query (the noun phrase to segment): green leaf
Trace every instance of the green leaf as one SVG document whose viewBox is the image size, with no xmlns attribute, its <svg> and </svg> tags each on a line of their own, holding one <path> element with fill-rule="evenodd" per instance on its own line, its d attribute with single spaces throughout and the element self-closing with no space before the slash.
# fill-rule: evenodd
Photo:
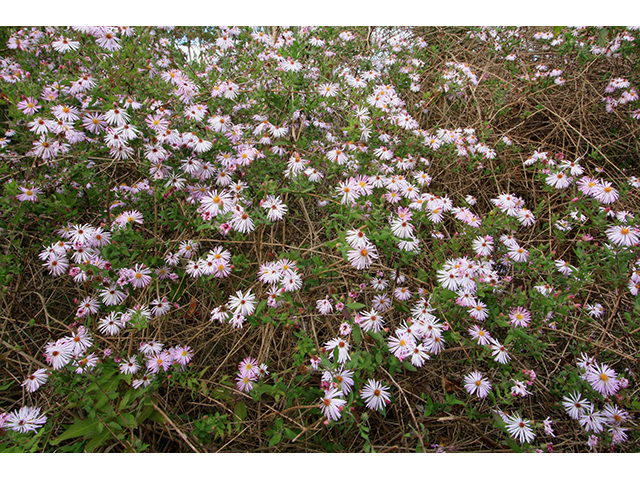
<svg viewBox="0 0 640 480">
<path fill-rule="evenodd" d="M 138 421 L 141 423 L 149 417 L 154 410 L 154 406 L 148 405 L 143 408 L 138 417 Z"/>
<path fill-rule="evenodd" d="M 124 395 L 121 400 L 118 408 L 120 409 L 124 409 L 128 404 L 128 403 L 131 399 L 131 395 L 133 390 L 129 389 Z"/>
<path fill-rule="evenodd" d="M 166 419 L 153 407 L 152 406 L 153 410 L 147 418 L 151 421 L 158 423 L 166 423 Z"/>
<path fill-rule="evenodd" d="M 284 432 L 284 436 L 288 439 L 292 440 L 293 439 L 297 436 L 299 432 L 298 433 L 295 431 L 285 427 Z"/>
<path fill-rule="evenodd" d="M 102 433 L 96 436 L 90 441 L 86 444 L 84 451 L 88 453 L 94 453 L 95 449 L 103 445 L 105 441 L 112 437 L 112 433 L 105 429 Z"/>
<path fill-rule="evenodd" d="M 96 432 L 100 423 L 99 419 L 87 419 L 85 420 L 77 420 L 62 434 L 51 442 L 51 445 L 58 445 L 61 441 L 73 438 L 88 436 Z"/>
<path fill-rule="evenodd" d="M 278 432 L 270 439 L 269 443 L 269 447 L 275 446 L 276 445 L 280 442 L 282 438 L 282 434 L 279 432 Z"/>
<path fill-rule="evenodd" d="M 362 339 L 362 332 L 360 326 L 356 325 L 353 329 L 352 331 L 354 342 L 355 345 L 359 345 L 361 343 Z"/>
<path fill-rule="evenodd" d="M 356 303 L 352 303 L 345 306 L 348 306 L 346 307 L 352 310 L 358 310 L 363 308 L 367 306 L 363 304 L 355 302 Z"/>
<path fill-rule="evenodd" d="M 235 415 L 243 422 L 246 418 L 247 413 L 245 404 L 241 402 L 237 402 L 234 408 Z"/>
<path fill-rule="evenodd" d="M 409 361 L 405 361 L 403 364 L 406 370 L 414 372 L 417 371 L 416 367 Z"/>
<path fill-rule="evenodd" d="M 267 304 L 267 302 L 266 300 L 262 300 L 256 307 L 255 311 L 253 315 L 256 316 L 260 314 L 264 309 Z"/>
<path fill-rule="evenodd" d="M 4 391 L 9 389 L 15 382 L 12 380 L 9 381 L 9 382 L 1 386 L 0 387 L 0 391 Z"/>
</svg>

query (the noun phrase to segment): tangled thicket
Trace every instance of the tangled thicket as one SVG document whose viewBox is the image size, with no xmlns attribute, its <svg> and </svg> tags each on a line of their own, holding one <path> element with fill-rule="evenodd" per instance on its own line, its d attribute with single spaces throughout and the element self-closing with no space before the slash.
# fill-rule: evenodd
<svg viewBox="0 0 640 480">
<path fill-rule="evenodd" d="M 339 28 L 95 28 L 7 28 L 0 66 L 0 120 L 7 132 L 1 142 L 3 191 L 0 246 L 2 397 L 1 449 L 20 451 L 250 451 L 255 452 L 414 451 L 638 451 L 637 394 L 640 266 L 638 255 L 639 156 L 638 39 L 631 28 Z M 13 427 L 25 405 L 46 412 L 47 421 L 35 434 Z M 75 338 L 89 339 L 59 365 L 54 357 Z M 43 386 L 32 389 L 25 378 L 43 368 Z M 484 346 L 469 332 L 483 328 L 495 341 Z M 122 368 L 136 354 L 140 369 Z M 82 229 L 92 232 L 84 245 Z"/>
</svg>

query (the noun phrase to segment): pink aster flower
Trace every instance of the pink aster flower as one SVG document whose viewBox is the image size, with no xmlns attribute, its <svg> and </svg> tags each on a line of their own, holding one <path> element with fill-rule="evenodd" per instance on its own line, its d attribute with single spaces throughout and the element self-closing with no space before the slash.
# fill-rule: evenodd
<svg viewBox="0 0 640 480">
<path fill-rule="evenodd" d="M 364 400 L 367 407 L 373 410 L 380 410 L 384 408 L 386 404 L 390 403 L 389 387 L 383 386 L 381 382 L 371 379 L 369 379 L 361 391 L 361 398 Z"/>
<path fill-rule="evenodd" d="M 28 392 L 34 392 L 40 388 L 47 381 L 49 376 L 47 368 L 42 368 L 37 370 L 33 373 L 28 376 L 22 384 Z"/>
<path fill-rule="evenodd" d="M 143 288 L 150 284 L 151 280 L 151 270 L 142 264 L 136 264 L 133 269 L 129 270 L 129 283 L 135 288 Z"/>
<path fill-rule="evenodd" d="M 39 102 L 31 97 L 29 97 L 22 101 L 17 103 L 17 108 L 21 110 L 23 114 L 28 115 L 32 115 L 43 107 L 37 103 Z"/>
<path fill-rule="evenodd" d="M 475 393 L 479 398 L 483 398 L 487 397 L 491 389 L 491 385 L 489 381 L 478 371 L 474 371 L 464 377 L 465 383 L 465 388 L 470 395 Z"/>
<path fill-rule="evenodd" d="M 520 327 L 528 327 L 531 320 L 531 315 L 527 310 L 522 307 L 518 307 L 511 310 L 509 314 L 510 322 L 513 326 Z"/>
<path fill-rule="evenodd" d="M 241 391 L 247 393 L 251 391 L 254 387 L 254 383 L 255 377 L 246 375 L 241 372 L 236 375 L 236 387 Z"/>
<path fill-rule="evenodd" d="M 607 238 L 613 243 L 619 246 L 625 246 L 629 247 L 638 245 L 640 241 L 640 232 L 637 228 L 626 225 L 611 226 L 606 231 Z"/>
<path fill-rule="evenodd" d="M 27 201 L 34 202 L 38 200 L 38 194 L 41 193 L 41 189 L 34 187 L 19 187 L 22 193 L 17 195 L 16 199 L 22 202 Z"/>
<path fill-rule="evenodd" d="M 174 360 L 179 364 L 184 366 L 191 362 L 193 355 L 193 351 L 191 347 L 185 345 L 184 347 L 179 345 L 173 351 Z"/>
<path fill-rule="evenodd" d="M 338 363 L 343 364 L 350 359 L 349 351 L 350 347 L 349 343 L 344 340 L 340 338 L 335 338 L 325 343 L 325 350 L 326 348 L 328 358 L 333 359 L 333 351 L 338 347 Z"/>
<path fill-rule="evenodd" d="M 599 186 L 596 187 L 594 193 L 594 197 L 598 200 L 604 204 L 609 204 L 613 203 L 617 200 L 619 195 L 617 190 L 612 187 L 610 182 L 602 181 Z"/>
<path fill-rule="evenodd" d="M 364 269 L 370 267 L 374 260 L 378 258 L 376 247 L 372 244 L 368 244 L 361 248 L 349 250 L 347 254 L 348 259 L 353 267 L 359 270 Z"/>
<path fill-rule="evenodd" d="M 469 333 L 473 339 L 477 341 L 479 345 L 488 345 L 492 338 L 489 332 L 483 328 L 482 328 L 477 325 L 475 325 L 469 329 Z"/>
<path fill-rule="evenodd" d="M 335 387 L 326 391 L 324 398 L 321 399 L 321 404 L 320 406 L 324 416 L 330 421 L 332 420 L 337 421 L 341 416 L 342 411 L 346 402 L 343 398 L 343 392 Z"/>
<path fill-rule="evenodd" d="M 73 348 L 65 337 L 54 342 L 49 343 L 45 348 L 45 353 L 47 360 L 52 366 L 54 370 L 58 370 L 67 365 L 72 360 Z"/>
<path fill-rule="evenodd" d="M 24 406 L 19 410 L 10 412 L 5 420 L 5 426 L 14 431 L 21 433 L 25 433 L 31 431 L 35 431 L 46 423 L 47 417 L 43 414 L 40 413 L 40 408 Z"/>
<path fill-rule="evenodd" d="M 618 392 L 620 385 L 615 371 L 607 365 L 595 363 L 587 369 L 586 379 L 592 387 L 595 390 L 605 396 L 611 396 Z"/>
</svg>

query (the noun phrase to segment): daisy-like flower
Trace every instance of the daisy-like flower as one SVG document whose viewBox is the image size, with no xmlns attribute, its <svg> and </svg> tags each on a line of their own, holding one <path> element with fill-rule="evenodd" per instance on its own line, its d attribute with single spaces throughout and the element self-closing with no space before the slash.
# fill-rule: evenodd
<svg viewBox="0 0 640 480">
<path fill-rule="evenodd" d="M 157 353 L 161 352 L 164 346 L 165 345 L 161 343 L 153 340 L 148 342 L 141 342 L 139 349 L 142 354 L 146 356 L 150 356 Z"/>
<path fill-rule="evenodd" d="M 346 402 L 343 398 L 343 392 L 336 388 L 331 388 L 325 392 L 325 396 L 321 400 L 321 405 L 320 405 L 323 415 L 330 421 L 337 421 L 341 416 L 342 411 Z"/>
<path fill-rule="evenodd" d="M 529 255 L 529 251 L 521 247 L 516 243 L 509 245 L 508 256 L 516 262 L 527 262 Z"/>
<path fill-rule="evenodd" d="M 353 249 L 360 249 L 365 247 L 370 243 L 365 233 L 360 229 L 356 230 L 347 230 L 345 239 Z"/>
<path fill-rule="evenodd" d="M 597 318 L 600 318 L 604 312 L 604 308 L 601 304 L 597 303 L 593 304 L 587 304 L 584 306 L 590 316 Z"/>
<path fill-rule="evenodd" d="M 146 364 L 147 370 L 154 374 L 159 372 L 161 370 L 167 371 L 171 366 L 173 362 L 173 357 L 168 351 L 164 350 L 157 353 L 153 353 L 146 358 Z"/>
<path fill-rule="evenodd" d="M 524 226 L 530 226 L 535 224 L 535 217 L 531 211 L 525 208 L 521 208 L 517 210 L 516 216 L 519 222 Z"/>
<path fill-rule="evenodd" d="M 268 375 L 269 374 L 268 370 L 268 366 L 265 364 L 263 363 L 259 365 L 258 370 L 258 378 L 262 378 Z"/>
<path fill-rule="evenodd" d="M 153 380 L 155 376 L 154 374 L 150 372 L 146 372 L 140 379 L 136 379 L 132 381 L 132 385 L 134 389 L 145 388 L 150 385 Z"/>
<path fill-rule="evenodd" d="M 329 383 L 333 383 L 335 387 L 339 387 L 343 394 L 348 395 L 352 388 L 354 384 L 353 377 L 353 372 L 349 370 L 345 370 L 342 368 L 337 369 L 339 370 L 333 371 L 324 371 L 322 377 L 322 381 Z"/>
<path fill-rule="evenodd" d="M 588 406 L 579 418 L 578 421 L 583 428 L 588 432 L 601 433 L 604 429 L 606 419 L 601 411 L 594 409 L 593 405 Z"/>
<path fill-rule="evenodd" d="M 288 207 L 282 202 L 280 198 L 272 195 L 268 195 L 266 199 L 261 204 L 263 208 L 267 209 L 267 218 L 272 221 L 276 221 L 281 220 L 288 210 Z"/>
<path fill-rule="evenodd" d="M 28 376 L 22 384 L 28 392 L 34 392 L 40 388 L 47 381 L 49 376 L 47 368 L 42 368 L 37 370 L 33 373 Z"/>
<path fill-rule="evenodd" d="M 515 413 L 515 414 L 508 416 L 506 423 L 507 430 L 512 437 L 522 443 L 530 443 L 536 437 L 530 426 L 530 420 L 522 419 L 519 414 Z"/>
<path fill-rule="evenodd" d="M 520 327 L 528 327 L 531 320 L 531 314 L 527 310 L 522 307 L 518 307 L 511 310 L 509 314 L 510 322 L 513 326 Z"/>
<path fill-rule="evenodd" d="M 553 291 L 553 287 L 548 284 L 544 284 L 546 285 L 540 285 L 534 286 L 534 289 L 543 295 L 547 296 L 554 292 Z"/>
<path fill-rule="evenodd" d="M 73 350 L 73 346 L 70 345 L 67 338 L 63 338 L 53 342 L 48 343 L 45 349 L 45 353 L 47 360 L 52 366 L 54 370 L 58 370 L 67 365 L 72 360 Z"/>
<path fill-rule="evenodd" d="M 371 310 L 362 314 L 361 313 L 361 318 L 360 325 L 363 331 L 367 332 L 371 331 L 375 333 L 383 329 L 384 321 L 382 315 L 374 310 Z"/>
<path fill-rule="evenodd" d="M 120 108 L 115 108 L 108 111 L 104 116 L 104 120 L 110 125 L 115 125 L 116 127 L 120 127 L 129 122 L 130 117 L 129 113 L 125 110 L 119 109 Z"/>
<path fill-rule="evenodd" d="M 361 397 L 367 407 L 372 410 L 382 410 L 390 401 L 389 387 L 381 385 L 382 383 L 372 379 L 369 379 L 361 391 Z"/>
<path fill-rule="evenodd" d="M 27 201 L 34 202 L 38 200 L 38 196 L 41 192 L 41 189 L 34 187 L 19 187 L 22 193 L 17 195 L 16 194 L 16 199 L 22 202 Z"/>
<path fill-rule="evenodd" d="M 504 364 L 508 363 L 510 359 L 509 353 L 505 346 L 501 345 L 496 339 L 490 339 L 491 345 L 492 355 L 494 356 L 494 360 L 499 363 Z"/>
<path fill-rule="evenodd" d="M 470 305 L 468 312 L 473 319 L 480 321 L 484 321 L 488 316 L 488 309 L 486 305 L 482 302 L 478 300 L 473 299 Z"/>
<path fill-rule="evenodd" d="M 80 355 L 86 351 L 89 347 L 93 345 L 93 340 L 91 337 L 85 326 L 80 326 L 77 331 L 74 335 L 70 337 L 66 337 L 70 346 L 72 347 L 72 355 L 76 356 Z"/>
<path fill-rule="evenodd" d="M 434 329 L 431 335 L 426 338 L 425 342 L 425 346 L 428 352 L 437 356 L 444 348 L 445 341 L 442 337 L 439 330 Z"/>
<path fill-rule="evenodd" d="M 430 357 L 428 354 L 428 350 L 426 346 L 420 343 L 416 344 L 411 352 L 411 363 L 416 367 L 422 367 L 426 361 L 430 359 Z"/>
<path fill-rule="evenodd" d="M 369 268 L 375 259 L 379 258 L 377 252 L 375 245 L 372 244 L 368 244 L 361 248 L 349 250 L 347 254 L 348 259 L 353 267 L 359 270 Z"/>
<path fill-rule="evenodd" d="M 21 433 L 25 433 L 31 431 L 35 431 L 46 423 L 47 418 L 45 415 L 40 413 L 40 408 L 24 406 L 17 411 L 13 411 L 9 413 L 5 420 L 5 426 L 14 431 Z"/>
<path fill-rule="evenodd" d="M 73 40 L 71 40 L 63 36 L 62 35 L 59 39 L 52 42 L 51 45 L 53 49 L 59 52 L 64 53 L 77 50 L 80 46 L 80 42 Z"/>
<path fill-rule="evenodd" d="M 595 179 L 587 176 L 585 176 L 580 178 L 580 179 L 577 183 L 578 189 L 585 195 L 591 196 L 595 196 L 596 193 L 600 187 L 601 183 L 599 179 Z"/>
<path fill-rule="evenodd" d="M 571 265 L 566 261 L 562 260 L 556 260 L 554 263 L 559 272 L 563 274 L 564 275 L 570 275 L 576 272 L 577 270 L 576 268 Z"/>
<path fill-rule="evenodd" d="M 407 238 L 412 237 L 414 227 L 406 219 L 396 218 L 391 225 L 391 229 L 393 234 L 400 238 Z"/>
<path fill-rule="evenodd" d="M 165 298 L 160 299 L 156 299 L 150 303 L 151 309 L 151 313 L 156 317 L 162 316 L 168 312 L 171 308 L 171 303 Z"/>
<path fill-rule="evenodd" d="M 564 396 L 563 399 L 562 404 L 566 412 L 572 419 L 577 420 L 582 416 L 583 416 L 586 411 L 591 408 L 591 403 L 587 400 L 582 398 L 581 394 L 576 391 L 568 396 Z"/>
<path fill-rule="evenodd" d="M 37 103 L 39 102 L 31 97 L 29 97 L 17 103 L 16 106 L 19 109 L 26 115 L 32 115 L 43 107 Z"/>
<path fill-rule="evenodd" d="M 604 204 L 609 204 L 614 203 L 618 199 L 619 195 L 617 190 L 612 187 L 610 182 L 605 181 L 601 181 L 599 185 L 595 187 L 594 196 L 599 201 Z"/>
<path fill-rule="evenodd" d="M 94 229 L 90 224 L 78 225 L 76 224 L 71 227 L 69 233 L 70 239 L 73 244 L 83 245 L 87 245 L 93 237 L 94 233 Z"/>
<path fill-rule="evenodd" d="M 259 369 L 257 360 L 251 357 L 246 357 L 240 362 L 238 366 L 238 370 L 241 375 L 246 376 L 253 378 L 258 377 Z"/>
<path fill-rule="evenodd" d="M 406 287 L 397 287 L 394 291 L 394 295 L 398 300 L 405 301 L 410 299 L 412 294 L 410 290 Z"/>
<path fill-rule="evenodd" d="M 233 217 L 230 222 L 231 227 L 235 230 L 241 233 L 248 233 L 254 230 L 255 226 L 252 220 L 246 211 L 235 211 Z"/>
<path fill-rule="evenodd" d="M 527 384 L 522 381 L 515 379 L 511 380 L 515 383 L 514 384 L 511 388 L 511 395 L 513 396 L 517 396 L 524 397 L 528 395 L 531 395 L 531 391 L 530 393 L 527 388 Z"/>
<path fill-rule="evenodd" d="M 139 211 L 135 210 L 127 211 L 122 213 L 116 217 L 115 221 L 118 225 L 122 226 L 133 223 L 142 224 L 144 223 L 143 215 Z"/>
<path fill-rule="evenodd" d="M 371 302 L 372 307 L 379 312 L 384 312 L 389 309 L 391 305 L 391 301 L 386 293 L 382 294 L 375 295 Z"/>
<path fill-rule="evenodd" d="M 388 285 L 388 281 L 383 279 L 379 277 L 375 277 L 370 280 L 370 284 L 373 289 L 377 291 L 380 291 L 385 290 Z"/>
<path fill-rule="evenodd" d="M 199 242 L 192 240 L 185 240 L 180 243 L 179 248 L 177 254 L 186 258 L 191 258 L 199 248 Z"/>
<path fill-rule="evenodd" d="M 136 355 L 129 356 L 128 360 L 123 360 L 119 365 L 119 369 L 122 374 L 127 375 L 131 375 L 135 374 L 139 370 L 140 366 L 137 360 Z"/>
<path fill-rule="evenodd" d="M 190 363 L 193 357 L 193 351 L 191 347 L 185 345 L 185 346 L 178 345 L 173 351 L 173 357 L 176 363 L 180 365 L 185 366 Z"/>
<path fill-rule="evenodd" d="M 274 262 L 267 262 L 261 266 L 258 275 L 259 279 L 265 284 L 274 284 L 281 280 L 283 275 L 279 268 L 278 268 Z"/>
<path fill-rule="evenodd" d="M 68 259 L 64 256 L 56 256 L 48 258 L 50 259 L 43 264 L 53 276 L 59 276 L 65 273 L 69 265 Z"/>
<path fill-rule="evenodd" d="M 66 105 L 58 105 L 51 109 L 53 115 L 59 120 L 66 122 L 74 122 L 80 118 L 78 109 L 74 107 L 70 107 Z"/>
<path fill-rule="evenodd" d="M 326 97 L 333 97 L 337 95 L 338 91 L 338 85 L 334 83 L 327 83 L 320 85 L 317 90 L 320 95 Z"/>
<path fill-rule="evenodd" d="M 479 343 L 477 344 L 483 346 L 489 344 L 492 338 L 489 332 L 483 328 L 482 328 L 477 325 L 475 325 L 468 330 L 471 337 Z"/>
<path fill-rule="evenodd" d="M 572 178 L 565 173 L 561 171 L 556 173 L 549 174 L 546 179 L 546 183 L 551 186 L 557 189 L 562 189 L 568 187 L 571 183 Z"/>
<path fill-rule="evenodd" d="M 342 195 L 341 199 L 341 203 L 345 205 L 350 205 L 354 203 L 356 199 L 360 196 L 360 188 L 352 177 L 347 181 L 340 181 L 338 186 L 335 188 L 338 193 Z"/>
<path fill-rule="evenodd" d="M 339 338 L 335 338 L 325 343 L 325 350 L 326 348 L 328 358 L 333 359 L 334 353 L 335 348 L 338 348 L 338 363 L 343 364 L 350 359 L 349 351 L 350 347 L 349 343 L 343 339 Z"/>
<path fill-rule="evenodd" d="M 151 280 L 151 270 L 142 264 L 136 264 L 133 269 L 128 270 L 128 279 L 129 283 L 135 288 L 143 288 L 150 284 Z"/>
<path fill-rule="evenodd" d="M 640 241 L 640 232 L 637 228 L 626 225 L 611 226 L 606 231 L 607 238 L 613 243 L 619 246 L 625 246 L 629 247 L 633 246 L 637 246 Z"/>
<path fill-rule="evenodd" d="M 351 333 L 352 329 L 351 325 L 345 322 L 344 322 L 340 325 L 339 330 L 339 335 L 343 336 L 347 336 Z"/>
<path fill-rule="evenodd" d="M 188 261 L 185 267 L 185 270 L 188 275 L 193 278 L 196 278 L 204 274 L 204 270 L 201 265 L 200 261 L 195 261 L 192 260 Z"/>
<path fill-rule="evenodd" d="M 235 313 L 239 313 L 246 317 L 252 315 L 255 309 L 255 294 L 252 294 L 250 289 L 245 295 L 241 291 L 237 291 L 235 296 L 234 294 L 229 297 L 228 307 Z"/>
<path fill-rule="evenodd" d="M 402 360 L 410 355 L 413 351 L 416 345 L 415 337 L 408 333 L 397 332 L 397 337 L 393 336 L 389 337 L 388 344 L 390 352 L 394 354 L 398 358 Z"/>
<path fill-rule="evenodd" d="M 115 285 L 110 286 L 101 290 L 99 295 L 104 305 L 109 306 L 119 305 L 127 298 L 127 294 L 117 289 Z"/>
<path fill-rule="evenodd" d="M 620 383 L 614 370 L 608 366 L 603 364 L 594 363 L 591 367 L 587 368 L 586 379 L 592 387 L 595 390 L 605 396 L 615 395 L 620 388 Z"/>
<path fill-rule="evenodd" d="M 493 238 L 490 236 L 477 236 L 473 243 L 472 247 L 476 254 L 482 256 L 489 256 L 493 251 Z"/>
<path fill-rule="evenodd" d="M 487 379 L 483 377 L 482 373 L 478 371 L 474 371 L 464 377 L 465 384 L 465 388 L 470 395 L 476 394 L 480 398 L 486 398 L 491 390 L 491 384 Z"/>
<path fill-rule="evenodd" d="M 333 306 L 328 298 L 323 299 L 319 300 L 316 302 L 316 306 L 317 310 L 323 315 L 326 315 L 332 312 L 333 308 Z"/>
<path fill-rule="evenodd" d="M 107 316 L 100 319 L 98 325 L 98 330 L 103 334 L 111 335 L 112 336 L 118 334 L 120 330 L 124 327 L 124 323 L 121 320 L 121 313 L 113 311 L 115 312 L 110 312 Z"/>
<path fill-rule="evenodd" d="M 247 393 L 251 391 L 254 387 L 254 383 L 255 377 L 253 376 L 244 375 L 241 371 L 236 378 L 236 387 L 241 391 Z"/>
</svg>

